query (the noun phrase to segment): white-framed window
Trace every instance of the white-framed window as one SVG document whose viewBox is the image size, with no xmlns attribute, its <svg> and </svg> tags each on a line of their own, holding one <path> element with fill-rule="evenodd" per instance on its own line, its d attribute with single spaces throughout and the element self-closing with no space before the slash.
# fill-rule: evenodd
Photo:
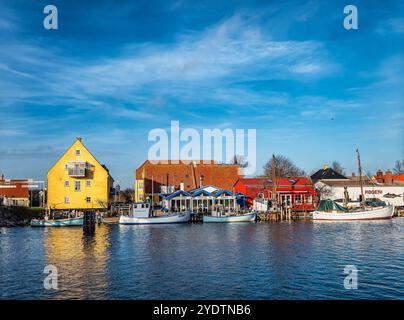
<svg viewBox="0 0 404 320">
<path fill-rule="evenodd" d="M 306 195 L 307 203 L 311 204 L 312 202 L 312 196 L 309 194 L 310 195 Z"/>
<path fill-rule="evenodd" d="M 64 200 L 65 204 L 69 204 L 70 203 L 70 199 L 69 196 L 65 196 Z"/>
<path fill-rule="evenodd" d="M 65 170 L 68 170 L 68 164 L 65 164 Z"/>
<path fill-rule="evenodd" d="M 79 180 L 75 180 L 75 191 L 81 191 L 81 181 Z"/>
<path fill-rule="evenodd" d="M 91 180 L 87 179 L 89 180 L 86 180 L 86 187 L 91 187 Z"/>
<path fill-rule="evenodd" d="M 144 187 L 144 182 L 142 181 L 140 182 L 139 183 L 139 189 L 143 189 Z"/>
<path fill-rule="evenodd" d="M 91 198 L 92 197 L 88 196 L 86 198 L 86 203 L 91 203 Z"/>
<path fill-rule="evenodd" d="M 75 151 L 75 155 L 78 156 L 80 156 L 81 152 L 81 150 L 80 149 L 76 149 Z"/>
<path fill-rule="evenodd" d="M 295 199 L 296 204 L 301 204 L 302 202 L 302 196 L 301 195 L 297 195 L 296 194 Z"/>
<path fill-rule="evenodd" d="M 69 185 L 69 180 L 65 180 L 64 183 L 64 185 L 65 187 L 69 187 L 70 183 Z"/>
</svg>

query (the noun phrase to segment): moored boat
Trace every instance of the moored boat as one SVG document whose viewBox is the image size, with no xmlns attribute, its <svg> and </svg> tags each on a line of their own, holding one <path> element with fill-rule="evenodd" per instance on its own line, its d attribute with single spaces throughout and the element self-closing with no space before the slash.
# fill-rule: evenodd
<svg viewBox="0 0 404 320">
<path fill-rule="evenodd" d="M 35 219 L 31 220 L 31 224 L 30 222 L 31 227 L 56 227 L 77 226 L 82 226 L 83 224 L 83 218 L 81 217 L 75 217 L 77 218 L 57 219 Z"/>
<path fill-rule="evenodd" d="M 151 208 L 149 203 L 135 203 L 132 207 L 132 214 L 127 216 L 123 215 L 119 217 L 119 224 L 124 224 L 128 225 L 133 224 L 163 224 L 180 223 L 184 223 L 189 221 L 191 216 L 191 211 L 186 211 L 178 213 L 169 214 L 165 214 L 157 216 L 153 216 Z"/>
<path fill-rule="evenodd" d="M 359 182 L 361 192 L 358 206 L 352 209 L 342 206 L 336 202 L 329 199 L 320 201 L 317 209 L 313 213 L 313 220 L 335 220 L 339 221 L 350 220 L 366 220 L 389 219 L 393 217 L 394 213 L 394 205 L 375 199 L 365 199 L 363 190 L 362 167 L 358 148 L 357 151 Z M 349 197 L 348 192 L 346 192 L 344 202 L 347 206 L 349 202 Z"/>
<path fill-rule="evenodd" d="M 349 210 L 343 207 L 335 202 L 331 200 L 321 200 L 319 204 L 319 208 L 313 212 L 313 220 L 336 220 L 340 221 L 347 220 L 367 220 L 388 219 L 392 218 L 394 214 L 394 206 L 390 204 L 386 204 L 375 207 L 370 206 Z"/>
<path fill-rule="evenodd" d="M 204 215 L 203 218 L 203 222 L 206 223 L 221 223 L 242 222 L 254 222 L 256 219 L 256 214 L 257 213 L 253 212 L 252 213 L 248 213 L 239 215 Z"/>
</svg>

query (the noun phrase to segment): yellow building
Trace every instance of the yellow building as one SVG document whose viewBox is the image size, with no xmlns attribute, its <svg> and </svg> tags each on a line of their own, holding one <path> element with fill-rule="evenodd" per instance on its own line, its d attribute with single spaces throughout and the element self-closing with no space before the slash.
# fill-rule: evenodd
<svg viewBox="0 0 404 320">
<path fill-rule="evenodd" d="M 82 143 L 81 138 L 78 138 L 73 144 L 60 158 L 52 167 L 48 172 L 47 176 L 48 182 L 48 208 L 54 210 L 91 209 L 107 209 L 113 185 L 113 180 L 109 173 L 108 169 L 97 160 Z"/>
</svg>

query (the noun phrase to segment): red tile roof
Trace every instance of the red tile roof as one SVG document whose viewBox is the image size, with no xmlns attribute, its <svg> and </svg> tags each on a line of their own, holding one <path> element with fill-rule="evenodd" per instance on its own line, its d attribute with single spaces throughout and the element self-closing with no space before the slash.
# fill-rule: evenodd
<svg viewBox="0 0 404 320">
<path fill-rule="evenodd" d="M 285 186 L 312 186 L 313 184 L 309 177 L 297 177 L 295 178 L 279 178 L 277 179 L 277 183 L 278 187 Z M 240 178 L 239 181 L 243 184 L 250 187 L 254 186 L 257 187 L 264 187 L 272 186 L 272 180 L 269 178 Z"/>
</svg>

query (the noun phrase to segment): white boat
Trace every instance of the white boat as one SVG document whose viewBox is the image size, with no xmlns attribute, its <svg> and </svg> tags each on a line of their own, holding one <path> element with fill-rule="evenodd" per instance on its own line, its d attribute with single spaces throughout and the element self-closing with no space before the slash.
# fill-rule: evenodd
<svg viewBox="0 0 404 320">
<path fill-rule="evenodd" d="M 328 206 L 333 206 L 326 210 L 317 210 L 313 212 L 313 220 L 336 220 L 340 221 L 353 220 L 367 220 L 388 219 L 392 218 L 394 214 L 394 207 L 391 203 L 384 206 L 372 207 L 359 208 L 352 210 L 348 210 L 335 203 L 334 201 L 328 200 L 321 200 L 319 206 L 320 207 L 325 207 L 322 204 L 323 201 L 327 201 Z"/>
<path fill-rule="evenodd" d="M 126 216 L 122 215 L 119 219 L 119 224 L 160 224 L 183 223 L 190 221 L 191 211 L 179 212 L 181 213 L 166 214 L 158 216 L 153 216 L 152 213 L 151 207 L 149 203 L 136 203 L 132 205 L 131 215 Z"/>
<path fill-rule="evenodd" d="M 206 223 L 221 223 L 242 222 L 254 222 L 256 219 L 256 212 L 251 212 L 253 213 L 249 213 L 237 215 L 204 215 L 203 218 L 203 222 Z"/>
</svg>

